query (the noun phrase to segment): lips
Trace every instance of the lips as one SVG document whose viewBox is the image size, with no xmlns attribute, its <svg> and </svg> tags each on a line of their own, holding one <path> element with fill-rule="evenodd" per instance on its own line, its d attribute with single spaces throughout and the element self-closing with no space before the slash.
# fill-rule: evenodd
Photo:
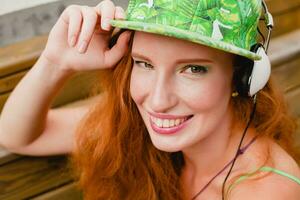
<svg viewBox="0 0 300 200">
<path fill-rule="evenodd" d="M 173 134 L 179 131 L 185 127 L 193 116 L 194 115 L 186 116 L 182 116 L 166 115 L 149 113 L 150 115 L 150 122 L 152 129 L 156 132 L 160 134 Z"/>
</svg>

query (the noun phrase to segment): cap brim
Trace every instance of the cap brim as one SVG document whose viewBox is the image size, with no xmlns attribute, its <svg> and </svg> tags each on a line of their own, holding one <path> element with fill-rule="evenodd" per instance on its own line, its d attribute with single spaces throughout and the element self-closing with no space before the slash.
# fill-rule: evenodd
<svg viewBox="0 0 300 200">
<path fill-rule="evenodd" d="M 252 60 L 260 60 L 261 56 L 250 51 L 215 39 L 192 32 L 169 26 L 164 25 L 141 22 L 122 20 L 111 20 L 111 26 L 126 29 L 134 30 L 152 33 L 159 34 L 189 41 L 197 43 L 228 52 L 246 57 Z"/>
</svg>

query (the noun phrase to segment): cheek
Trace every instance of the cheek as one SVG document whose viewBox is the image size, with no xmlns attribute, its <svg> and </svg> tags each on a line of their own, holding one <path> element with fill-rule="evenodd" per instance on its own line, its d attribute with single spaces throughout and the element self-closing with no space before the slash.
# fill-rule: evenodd
<svg viewBox="0 0 300 200">
<path fill-rule="evenodd" d="M 188 106 L 194 110 L 205 111 L 211 111 L 216 110 L 217 107 L 227 107 L 228 102 L 230 97 L 231 87 L 231 79 L 229 78 L 224 79 L 224 75 L 220 76 L 214 76 L 202 81 L 195 82 L 194 84 L 191 84 L 186 87 L 179 89 L 181 90 L 182 98 Z"/>
<path fill-rule="evenodd" d="M 145 98 L 148 91 L 150 83 L 149 77 L 148 77 L 141 73 L 134 67 L 133 67 L 131 75 L 130 84 L 130 93 L 132 98 L 137 105 L 142 103 Z"/>
</svg>

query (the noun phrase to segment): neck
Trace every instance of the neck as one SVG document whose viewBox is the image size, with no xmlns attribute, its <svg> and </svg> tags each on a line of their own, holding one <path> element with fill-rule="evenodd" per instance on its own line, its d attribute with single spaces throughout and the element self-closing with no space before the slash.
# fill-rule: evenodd
<svg viewBox="0 0 300 200">
<path fill-rule="evenodd" d="M 225 118 L 224 122 L 219 125 L 217 130 L 215 130 L 202 140 L 198 143 L 193 146 L 186 149 L 182 150 L 184 157 L 185 165 L 182 173 L 186 175 L 185 179 L 191 184 L 198 188 L 204 185 L 235 156 L 236 151 L 243 132 L 244 126 L 236 126 L 232 128 L 230 118 L 229 118 Z M 247 143 L 253 138 L 253 134 L 246 134 L 246 136 L 242 146 L 243 146 Z"/>
</svg>

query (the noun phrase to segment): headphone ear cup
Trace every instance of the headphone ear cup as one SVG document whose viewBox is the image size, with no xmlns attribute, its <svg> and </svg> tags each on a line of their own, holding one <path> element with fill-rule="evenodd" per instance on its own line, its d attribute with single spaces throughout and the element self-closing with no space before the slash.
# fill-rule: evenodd
<svg viewBox="0 0 300 200">
<path fill-rule="evenodd" d="M 251 47 L 251 51 L 255 53 L 260 55 L 262 59 L 257 61 L 254 61 L 239 55 L 236 59 L 234 75 L 233 79 L 236 91 L 238 92 L 240 96 L 245 97 L 251 97 L 264 87 L 268 81 L 271 73 L 271 66 L 270 61 L 264 49 L 262 44 L 258 43 Z"/>
<path fill-rule="evenodd" d="M 234 72 L 233 81 L 235 88 L 236 91 L 238 92 L 240 96 L 244 97 L 248 97 L 249 95 L 249 86 L 250 88 L 249 81 L 249 77 L 251 76 L 254 63 L 253 60 L 240 56 L 238 56 L 237 58 L 236 56 L 235 67 Z"/>
<path fill-rule="evenodd" d="M 271 64 L 269 58 L 266 53 L 262 45 L 258 45 L 257 51 L 255 52 L 261 56 L 261 60 L 254 61 L 251 77 L 250 75 L 249 80 L 249 91 L 248 95 L 252 97 L 254 95 L 264 87 L 267 83 L 270 77 L 271 71 Z"/>
</svg>

